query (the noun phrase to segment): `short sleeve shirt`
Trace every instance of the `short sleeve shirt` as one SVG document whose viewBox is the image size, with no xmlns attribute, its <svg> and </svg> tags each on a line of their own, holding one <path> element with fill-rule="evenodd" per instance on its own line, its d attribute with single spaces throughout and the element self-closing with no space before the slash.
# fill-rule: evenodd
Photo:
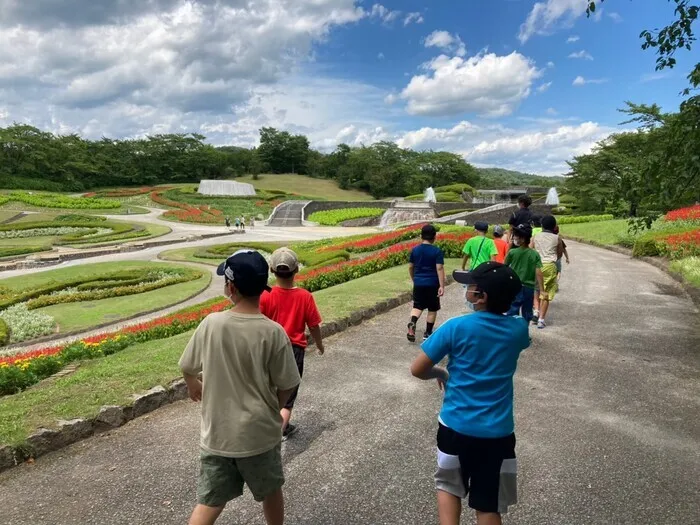
<svg viewBox="0 0 700 525">
<path fill-rule="evenodd" d="M 498 438 L 510 435 L 514 430 L 513 401 L 513 379 L 520 353 L 529 346 L 528 325 L 523 318 L 500 315 L 482 311 L 452 319 L 446 322 L 423 343 L 422 350 L 435 365 L 448 356 L 447 368 L 449 375 L 439 420 L 451 429 L 469 436 L 484 438 Z"/>
<path fill-rule="evenodd" d="M 536 272 L 537 268 L 542 268 L 542 262 L 540 256 L 537 251 L 531 248 L 522 246 L 511 249 L 508 253 L 505 260 L 505 264 L 513 269 L 520 279 L 523 286 L 531 288 L 535 288 L 536 280 Z"/>
<path fill-rule="evenodd" d="M 514 212 L 509 220 L 509 225 L 513 226 L 517 226 L 521 224 L 531 224 L 532 220 L 532 212 L 527 208 L 520 208 Z"/>
<path fill-rule="evenodd" d="M 410 254 L 409 260 L 414 266 L 414 285 L 426 287 L 432 286 L 436 287 L 440 285 L 437 271 L 437 264 L 444 264 L 444 256 L 441 249 L 431 244 L 420 244 L 413 249 Z"/>
<path fill-rule="evenodd" d="M 470 257 L 470 270 L 472 270 L 485 262 L 490 261 L 493 257 L 498 255 L 498 251 L 492 239 L 478 235 L 469 239 L 466 243 L 463 249 L 463 254 Z"/>
<path fill-rule="evenodd" d="M 289 339 L 280 325 L 261 315 L 247 315 L 230 312 L 212 313 L 204 319 L 191 338 L 179 362 L 180 370 L 189 375 L 202 374 L 203 389 L 201 409 L 201 448 L 207 453 L 227 457 L 249 457 L 271 450 L 281 441 L 281 420 L 277 391 L 293 389 L 301 382 Z"/>
<path fill-rule="evenodd" d="M 306 348 L 308 343 L 305 333 L 306 327 L 315 328 L 321 324 L 322 319 L 313 296 L 309 291 L 299 288 L 286 289 L 276 286 L 269 292 L 263 293 L 260 299 L 260 309 L 263 315 L 282 325 L 292 344 L 301 348 Z"/>
<path fill-rule="evenodd" d="M 534 246 L 541 258 L 543 264 L 551 263 L 555 263 L 558 258 L 558 252 L 559 236 L 551 232 L 543 231 L 534 236 L 533 242 Z"/>
</svg>

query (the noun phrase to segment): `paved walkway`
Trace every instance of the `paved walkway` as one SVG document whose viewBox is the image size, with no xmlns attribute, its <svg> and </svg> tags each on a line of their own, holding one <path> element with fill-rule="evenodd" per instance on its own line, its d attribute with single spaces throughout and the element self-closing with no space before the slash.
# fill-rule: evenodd
<svg viewBox="0 0 700 525">
<path fill-rule="evenodd" d="M 533 331 L 534 345 L 523 354 L 516 380 L 516 403 L 521 502 L 507 518 L 507 524 L 627 525 L 696 524 L 700 515 L 700 349 L 697 311 L 669 277 L 643 262 L 572 242 L 569 249 L 574 263 L 565 269 L 561 292 L 553 306 L 550 326 L 544 331 Z M 409 308 L 402 307 L 329 339 L 325 357 L 310 354 L 295 419 L 301 430 L 284 446 L 289 525 L 422 524 L 436 523 L 432 475 L 435 467 L 434 438 L 440 395 L 435 385 L 412 379 L 407 369 L 418 348 L 407 343 L 403 331 Z M 199 421 L 197 405 L 186 401 L 164 408 L 104 436 L 93 438 L 0 475 L 0 506 L 3 523 L 14 525 L 95 524 L 184 524 L 195 498 Z M 229 506 L 221 520 L 222 524 L 263 524 L 259 507 L 247 496 Z M 449 287 L 442 318 L 463 313 L 461 287 Z"/>
</svg>

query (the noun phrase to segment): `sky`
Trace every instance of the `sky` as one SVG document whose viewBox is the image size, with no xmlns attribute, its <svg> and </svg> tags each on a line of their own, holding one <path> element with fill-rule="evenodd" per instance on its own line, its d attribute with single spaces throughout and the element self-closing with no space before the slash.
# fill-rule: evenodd
<svg viewBox="0 0 700 525">
<path fill-rule="evenodd" d="M 128 138 L 160 133 L 201 133 L 214 145 L 256 146 L 260 127 L 269 126 L 309 136 L 312 147 L 329 152 L 340 142 L 356 146 L 387 140 L 418 150 L 432 149 L 456 152 L 477 166 L 494 166 L 546 175 L 566 174 L 566 161 L 589 150 L 599 140 L 622 129 L 624 101 L 660 104 L 665 111 L 677 111 L 692 61 L 698 61 L 698 50 L 678 53 L 678 68 L 656 73 L 654 52 L 641 50 L 640 31 L 664 26 L 673 21 L 673 3 L 645 0 L 606 0 L 591 19 L 585 16 L 586 0 L 380 0 L 97 0 L 0 0 L 0 127 L 19 121 L 59 134 L 77 133 L 87 138 Z"/>
</svg>

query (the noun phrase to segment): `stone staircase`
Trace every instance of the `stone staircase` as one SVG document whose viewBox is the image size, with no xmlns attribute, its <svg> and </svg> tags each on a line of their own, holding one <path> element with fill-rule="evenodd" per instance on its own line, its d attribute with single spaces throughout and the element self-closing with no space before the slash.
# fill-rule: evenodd
<svg viewBox="0 0 700 525">
<path fill-rule="evenodd" d="M 286 201 L 277 207 L 266 224 L 267 226 L 284 227 L 302 227 L 302 221 L 303 209 L 310 201 L 295 201 Z"/>
</svg>

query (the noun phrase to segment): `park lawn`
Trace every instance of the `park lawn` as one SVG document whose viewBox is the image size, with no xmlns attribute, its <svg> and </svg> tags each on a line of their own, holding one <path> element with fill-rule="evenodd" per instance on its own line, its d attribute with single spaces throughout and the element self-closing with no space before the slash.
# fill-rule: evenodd
<svg viewBox="0 0 700 525">
<path fill-rule="evenodd" d="M 362 191 L 341 189 L 336 182 L 331 180 L 314 178 L 302 175 L 286 174 L 266 174 L 259 176 L 259 180 L 253 180 L 252 176 L 239 177 L 232 180 L 253 184 L 256 189 L 265 190 L 278 190 L 316 198 L 320 200 L 339 201 L 369 201 L 374 200 L 370 195 Z"/>
<path fill-rule="evenodd" d="M 158 263 L 142 261 L 121 261 L 119 262 L 110 262 L 79 265 L 58 269 L 41 272 L 32 273 L 0 280 L 0 285 L 15 290 L 20 290 L 42 286 L 52 282 L 59 283 L 70 281 L 80 277 L 84 277 L 97 276 L 109 272 L 133 269 L 145 268 L 172 268 L 172 265 L 165 263 Z"/>
<path fill-rule="evenodd" d="M 88 215 L 126 215 L 128 210 L 130 215 L 148 214 L 150 210 L 137 206 L 131 206 L 123 204 L 121 208 L 107 209 L 81 209 L 59 208 L 39 207 L 16 201 L 10 201 L 0 207 L 0 211 L 7 212 L 13 211 L 16 213 L 23 211 L 34 211 L 53 215 L 68 214 L 72 213 Z"/>
<path fill-rule="evenodd" d="M 16 216 L 19 212 L 8 210 L 0 209 L 0 223 L 2 223 Z"/>
<path fill-rule="evenodd" d="M 175 249 L 162 252 L 158 255 L 159 259 L 163 260 L 181 262 L 190 262 L 209 265 L 212 266 L 218 266 L 222 260 L 211 258 L 196 257 L 195 253 L 202 251 L 204 247 L 197 247 L 195 248 Z"/>
<path fill-rule="evenodd" d="M 94 243 L 76 244 L 66 245 L 75 248 L 85 248 L 105 246 L 130 242 L 134 242 L 136 243 L 165 235 L 172 232 L 172 229 L 163 225 L 144 223 L 131 223 L 134 224 L 138 224 L 139 226 L 143 226 L 148 235 L 137 237 L 126 237 L 131 232 L 126 233 L 124 238 L 100 243 L 101 242 Z"/>
<path fill-rule="evenodd" d="M 66 333 L 88 329 L 103 324 L 122 320 L 146 312 L 162 309 L 186 300 L 207 288 L 211 282 L 212 274 L 208 272 L 198 279 L 161 288 L 147 292 L 119 297 L 90 301 L 58 304 L 36 310 L 52 316 L 58 325 L 60 333 Z"/>
<path fill-rule="evenodd" d="M 623 238 L 627 236 L 628 226 L 627 220 L 622 219 L 616 220 L 586 223 L 561 225 L 560 230 L 561 234 L 564 238 L 579 239 L 586 241 L 593 241 L 605 245 L 611 245 L 616 244 Z"/>
<path fill-rule="evenodd" d="M 692 256 L 671 262 L 670 266 L 670 270 L 679 274 L 688 282 L 696 287 L 700 288 L 700 257 Z"/>
<path fill-rule="evenodd" d="M 54 428 L 58 420 L 94 417 L 103 405 L 126 405 L 132 403 L 132 394 L 143 392 L 157 385 L 164 385 L 181 376 L 177 362 L 192 332 L 187 332 L 171 338 L 153 341 L 132 346 L 118 353 L 90 361 L 83 361 L 77 371 L 64 377 L 45 381 L 18 394 L 4 397 L 0 403 L 0 444 L 19 445 L 38 428 Z M 367 276 L 315 293 L 317 303 L 325 322 L 330 322 L 398 295 L 411 289 L 407 264 Z M 445 262 L 448 274 L 460 264 L 458 259 L 450 259 Z"/>
</svg>

